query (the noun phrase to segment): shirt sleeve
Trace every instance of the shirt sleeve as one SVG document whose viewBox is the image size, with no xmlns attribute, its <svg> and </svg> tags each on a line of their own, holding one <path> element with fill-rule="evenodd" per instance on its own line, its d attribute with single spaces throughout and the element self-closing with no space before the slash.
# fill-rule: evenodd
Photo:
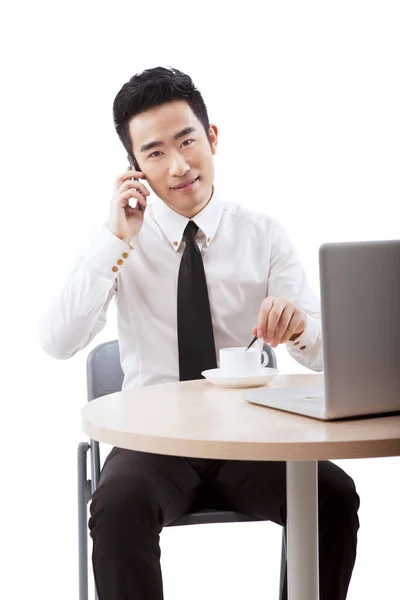
<svg viewBox="0 0 400 600">
<path fill-rule="evenodd" d="M 110 302 L 117 292 L 117 277 L 133 249 L 131 245 L 117 238 L 104 223 L 94 229 L 92 233 L 82 247 L 74 263 L 64 286 L 54 296 L 46 309 L 40 317 L 38 326 L 40 343 L 45 352 L 54 358 L 61 359 L 69 358 L 88 345 L 93 339 L 104 327 L 106 323 L 106 315 Z"/>
<path fill-rule="evenodd" d="M 321 323 L 320 305 L 319 301 L 309 286 L 305 272 L 299 260 L 293 245 L 279 222 L 273 221 L 270 268 L 269 272 L 267 293 L 271 296 L 283 297 L 292 302 L 307 314 L 307 324 L 305 330 L 294 342 L 289 341 L 285 344 L 289 353 L 294 359 L 307 368 L 316 371 L 323 371 L 323 365 Z"/>
</svg>

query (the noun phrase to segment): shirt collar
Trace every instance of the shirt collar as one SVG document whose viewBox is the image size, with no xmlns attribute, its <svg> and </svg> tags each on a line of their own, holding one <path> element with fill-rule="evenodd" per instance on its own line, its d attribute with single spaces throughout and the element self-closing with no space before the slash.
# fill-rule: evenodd
<svg viewBox="0 0 400 600">
<path fill-rule="evenodd" d="M 153 218 L 159 226 L 175 251 L 180 247 L 184 230 L 191 219 L 205 235 L 206 240 L 204 244 L 208 247 L 212 241 L 216 233 L 223 209 L 223 205 L 218 194 L 214 189 L 212 197 L 202 211 L 190 219 L 178 213 L 173 210 L 158 197 L 152 204 L 152 214 Z"/>
</svg>

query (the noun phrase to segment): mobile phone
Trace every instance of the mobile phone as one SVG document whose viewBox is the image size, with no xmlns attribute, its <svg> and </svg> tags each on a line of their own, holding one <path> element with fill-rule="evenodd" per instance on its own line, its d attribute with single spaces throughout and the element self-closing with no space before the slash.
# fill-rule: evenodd
<svg viewBox="0 0 400 600">
<path fill-rule="evenodd" d="M 138 171 L 139 169 L 137 164 L 135 164 L 135 163 L 129 155 L 128 157 L 129 163 L 132 170 Z M 145 211 L 145 207 L 140 204 L 138 201 L 136 205 L 135 209 L 136 208 L 142 211 Z M 132 177 L 131 180 L 134 181 L 138 181 L 138 179 Z M 143 196 L 142 192 L 139 191 L 141 190 L 138 190 L 142 195 Z"/>
</svg>

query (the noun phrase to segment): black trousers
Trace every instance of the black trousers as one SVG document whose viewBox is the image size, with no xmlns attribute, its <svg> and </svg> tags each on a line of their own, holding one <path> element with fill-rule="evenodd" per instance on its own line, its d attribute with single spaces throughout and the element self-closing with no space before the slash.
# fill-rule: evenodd
<svg viewBox="0 0 400 600">
<path fill-rule="evenodd" d="M 163 526 L 183 515 L 196 505 L 233 510 L 270 520 L 281 525 L 286 524 L 286 466 L 284 462 L 228 461 L 167 456 L 113 448 L 103 466 L 98 487 L 93 496 L 90 508 L 89 526 L 93 542 L 93 566 L 96 586 L 100 600 L 162 600 L 163 596 L 160 557 L 159 536 Z M 320 600 L 345 600 L 356 556 L 359 499 L 352 479 L 341 469 L 331 462 L 325 461 L 318 464 L 319 518 Z"/>
</svg>

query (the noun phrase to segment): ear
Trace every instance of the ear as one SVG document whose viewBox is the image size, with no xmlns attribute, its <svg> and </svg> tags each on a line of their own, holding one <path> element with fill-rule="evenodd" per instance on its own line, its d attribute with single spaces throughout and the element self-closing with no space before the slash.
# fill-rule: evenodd
<svg viewBox="0 0 400 600">
<path fill-rule="evenodd" d="M 218 138 L 218 129 L 216 125 L 215 124 L 211 124 L 209 128 L 209 136 L 211 147 L 212 154 L 215 155 L 217 150 Z"/>
</svg>

